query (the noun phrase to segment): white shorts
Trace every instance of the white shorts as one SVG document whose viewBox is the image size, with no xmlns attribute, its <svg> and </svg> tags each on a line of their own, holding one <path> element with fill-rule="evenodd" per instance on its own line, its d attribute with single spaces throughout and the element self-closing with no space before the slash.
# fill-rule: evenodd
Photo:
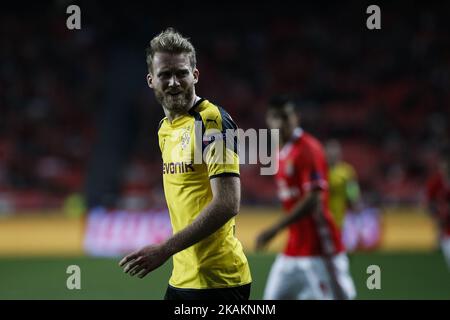
<svg viewBox="0 0 450 320">
<path fill-rule="evenodd" d="M 354 299 L 356 295 L 354 284 L 349 272 L 349 264 L 347 255 L 343 253 L 334 256 L 328 259 L 323 257 L 295 257 L 279 254 L 276 259 L 270 272 L 266 286 L 263 299 L 268 300 L 318 300 L 347 299 Z"/>
<path fill-rule="evenodd" d="M 440 242 L 441 246 L 441 249 L 446 262 L 449 269 L 450 269 L 450 236 L 446 236 L 442 238 Z"/>
</svg>

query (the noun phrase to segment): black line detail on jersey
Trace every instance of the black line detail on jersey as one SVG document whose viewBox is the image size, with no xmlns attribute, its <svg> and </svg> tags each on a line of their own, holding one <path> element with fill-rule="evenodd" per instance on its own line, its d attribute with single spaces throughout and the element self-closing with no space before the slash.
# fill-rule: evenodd
<svg viewBox="0 0 450 320">
<path fill-rule="evenodd" d="M 188 113 L 194 117 L 196 121 L 200 121 L 202 125 L 202 135 L 204 135 L 205 131 L 205 127 L 203 121 L 203 120 L 200 114 L 196 109 L 205 99 L 201 98 L 189 109 Z"/>
<path fill-rule="evenodd" d="M 229 176 L 234 177 L 240 177 L 240 174 L 239 173 L 225 172 L 223 173 L 222 173 L 210 176 L 209 179 L 213 179 L 219 177 L 225 177 Z"/>
<path fill-rule="evenodd" d="M 160 121 L 158 125 L 158 132 L 161 127 L 163 123 L 166 118 L 164 118 L 161 120 Z"/>
<path fill-rule="evenodd" d="M 203 136 L 205 135 L 206 129 L 202 118 L 201 115 L 196 109 L 205 99 L 201 98 L 189 111 L 189 114 L 193 116 L 196 122 L 200 122 L 202 127 L 202 137 L 201 141 L 202 153 L 206 147 L 203 143 Z"/>
<path fill-rule="evenodd" d="M 189 114 L 193 116 L 195 120 L 201 122 L 202 128 L 202 135 L 206 134 L 205 133 L 205 126 L 204 124 L 200 113 L 196 111 L 191 109 L 189 112 Z"/>
<path fill-rule="evenodd" d="M 192 112 L 196 112 L 196 110 L 195 109 L 204 101 L 206 100 L 204 98 L 200 98 L 188 111 L 189 114 L 193 115 Z"/>
<path fill-rule="evenodd" d="M 226 130 L 232 130 L 236 131 L 238 128 L 236 124 L 226 110 L 219 106 L 217 106 L 221 115 L 222 121 L 222 133 L 225 139 L 226 137 Z M 237 154 L 238 154 L 238 139 L 236 135 L 234 138 L 233 149 L 232 151 Z"/>
</svg>

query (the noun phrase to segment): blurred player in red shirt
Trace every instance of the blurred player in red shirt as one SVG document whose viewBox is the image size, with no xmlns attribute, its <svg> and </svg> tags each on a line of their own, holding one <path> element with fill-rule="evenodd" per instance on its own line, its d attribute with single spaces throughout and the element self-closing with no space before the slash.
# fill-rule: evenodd
<svg viewBox="0 0 450 320">
<path fill-rule="evenodd" d="M 450 161 L 449 152 L 448 148 L 442 151 L 438 170 L 431 175 L 427 183 L 427 198 L 430 211 L 438 226 L 440 246 L 447 264 L 448 268 L 450 268 Z"/>
<path fill-rule="evenodd" d="M 280 231 L 287 227 L 289 231 L 288 241 L 283 253 L 278 255 L 271 270 L 264 293 L 264 299 L 270 300 L 285 299 L 353 299 L 356 294 L 352 278 L 349 273 L 348 259 L 345 253 L 338 228 L 333 220 L 328 204 L 328 170 L 325 156 L 321 143 L 315 138 L 299 127 L 299 119 L 296 112 L 294 103 L 286 97 L 275 97 L 270 102 L 266 120 L 270 129 L 280 129 L 280 150 L 278 154 L 279 168 L 275 178 L 278 188 L 278 194 L 287 215 L 274 225 L 259 235 L 256 242 L 257 249 L 261 249 Z"/>
</svg>

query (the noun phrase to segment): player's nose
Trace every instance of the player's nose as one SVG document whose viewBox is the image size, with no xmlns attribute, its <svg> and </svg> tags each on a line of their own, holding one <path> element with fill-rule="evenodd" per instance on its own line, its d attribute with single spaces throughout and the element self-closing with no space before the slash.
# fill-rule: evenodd
<svg viewBox="0 0 450 320">
<path fill-rule="evenodd" d="M 168 85 L 170 87 L 176 87 L 180 85 L 180 84 L 176 76 L 175 75 L 171 77 L 170 77 Z"/>
</svg>

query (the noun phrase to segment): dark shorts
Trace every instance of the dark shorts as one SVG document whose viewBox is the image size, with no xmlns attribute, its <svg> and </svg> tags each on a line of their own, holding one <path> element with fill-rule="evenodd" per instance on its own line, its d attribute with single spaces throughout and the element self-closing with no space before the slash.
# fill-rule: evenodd
<svg viewBox="0 0 450 320">
<path fill-rule="evenodd" d="M 242 286 L 228 288 L 208 289 L 182 289 L 173 287 L 169 285 L 166 291 L 164 299 L 167 300 L 200 300 L 241 301 L 245 301 L 249 299 L 250 294 L 251 284 L 247 284 Z"/>
</svg>

